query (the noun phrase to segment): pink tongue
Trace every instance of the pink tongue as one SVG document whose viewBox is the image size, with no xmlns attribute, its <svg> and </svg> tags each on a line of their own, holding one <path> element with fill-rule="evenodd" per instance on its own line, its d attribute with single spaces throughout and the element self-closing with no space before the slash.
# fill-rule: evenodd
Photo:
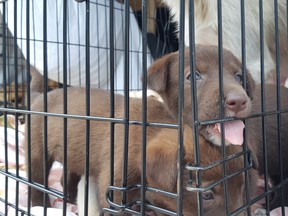
<svg viewBox="0 0 288 216">
<path fill-rule="evenodd" d="M 240 120 L 234 120 L 236 121 L 232 121 L 224 122 L 223 124 L 225 132 L 225 140 L 232 144 L 233 145 L 242 145 L 243 143 L 243 130 L 245 126 L 243 122 Z M 219 132 L 220 134 L 221 132 L 221 127 L 220 123 L 217 123 L 216 125 Z"/>
</svg>

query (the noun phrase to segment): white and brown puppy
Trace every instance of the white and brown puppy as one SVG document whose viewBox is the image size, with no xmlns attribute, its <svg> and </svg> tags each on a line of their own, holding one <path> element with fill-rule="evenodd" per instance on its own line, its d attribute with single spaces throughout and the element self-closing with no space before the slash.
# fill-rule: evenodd
<svg viewBox="0 0 288 216">
<path fill-rule="evenodd" d="M 250 71 L 252 76 L 256 83 L 260 83 L 260 39 L 259 0 L 249 0 L 244 3 L 245 7 L 245 33 L 246 55 L 247 66 Z M 195 33 L 195 44 L 212 45 L 218 45 L 218 18 L 217 5 L 218 1 L 212 0 L 195 0 L 194 3 Z M 236 0 L 222 0 L 222 25 L 223 47 L 231 51 L 234 55 L 240 59 L 242 58 L 241 27 L 241 10 L 240 1 Z M 275 83 L 275 66 L 276 54 L 275 31 L 275 12 L 274 1 L 263 1 L 263 36 L 264 64 L 265 79 Z M 288 76 L 287 57 L 287 45 L 286 0 L 278 0 L 278 29 L 280 58 L 281 84 L 284 84 Z M 174 0 L 164 0 L 168 6 L 170 6 L 173 14 L 175 14 L 175 20 L 179 22 L 180 10 L 180 1 Z M 185 0 L 185 44 L 189 46 L 189 20 L 190 20 L 188 11 L 189 5 L 188 0 Z"/>
<path fill-rule="evenodd" d="M 178 131 L 173 129 L 154 127 L 147 127 L 147 182 L 148 186 L 175 193 L 177 192 L 177 165 Z M 106 197 L 106 190 L 109 185 L 110 171 L 110 122 L 90 120 L 90 175 L 93 179 L 98 194 L 95 199 L 100 208 L 109 207 Z M 156 98 L 149 96 L 147 108 L 148 122 L 177 123 L 175 115 L 177 108 L 174 104 L 178 97 L 173 88 L 177 88 L 177 72 L 178 59 L 173 54 L 171 58 L 164 58 L 161 76 L 154 76 L 155 80 L 149 74 L 149 83 L 160 84 L 158 89 L 163 97 L 164 103 L 159 102 Z M 229 97 L 227 111 L 228 115 L 238 115 L 243 118 L 250 113 L 250 99 L 239 80 L 241 66 L 238 60 L 229 52 L 224 51 L 224 56 L 226 60 L 224 66 L 225 75 L 231 84 L 226 93 Z M 85 130 L 86 120 L 68 118 L 67 123 L 67 157 L 68 171 L 79 176 L 84 175 L 86 150 L 85 145 Z M 43 184 L 44 180 L 43 161 L 44 117 L 39 115 L 31 115 L 31 173 L 32 181 Z M 127 170 L 128 180 L 127 185 L 129 186 L 141 183 L 142 126 L 130 125 L 129 132 L 128 163 Z M 49 171 L 54 160 L 63 162 L 63 117 L 48 116 L 47 134 L 48 148 L 48 153 L 47 167 Z M 224 200 L 224 187 L 222 182 L 203 192 L 203 210 L 206 215 L 225 215 Z M 243 194 L 245 189 L 243 172 L 227 180 L 228 211 L 231 212 L 242 206 L 245 201 Z M 114 186 L 122 186 L 123 153 L 124 149 L 124 125 L 118 122 L 115 127 Z M 91 89 L 91 116 L 110 117 L 110 92 Z M 221 148 L 212 144 L 205 134 L 199 136 L 201 166 L 206 166 L 222 158 Z M 85 99 L 86 91 L 82 88 L 68 88 L 68 114 L 85 115 L 86 106 Z M 184 168 L 183 183 L 183 215 L 197 215 L 197 193 L 185 190 L 190 177 L 188 171 Z M 183 168 L 188 163 L 194 161 L 194 148 L 191 124 L 191 119 L 185 115 L 183 163 L 178 168 Z M 217 66 L 213 59 L 217 59 L 217 48 L 199 46 L 197 64 L 202 66 L 202 70 L 208 71 Z M 177 202 L 175 198 L 164 196 L 159 193 L 147 192 L 146 201 L 153 205 L 173 211 L 177 210 Z M 63 90 L 59 89 L 49 92 L 48 97 L 48 113 L 63 113 Z M 199 114 L 206 119 L 219 115 L 216 105 L 217 99 L 213 100 L 209 97 L 203 97 L 200 93 L 198 97 L 199 106 L 206 106 Z M 202 173 L 202 186 L 206 187 L 223 178 L 223 166 L 219 165 Z M 142 121 L 142 99 L 130 99 L 130 120 Z M 243 157 L 237 157 L 227 163 L 227 174 L 235 173 L 243 168 Z M 116 94 L 115 101 L 115 118 L 124 118 L 124 97 Z M 43 205 L 43 194 L 39 191 L 32 189 L 32 205 Z M 140 199 L 140 190 L 134 190 L 126 193 L 127 203 Z M 31 109 L 37 111 L 44 111 L 43 97 L 39 96 L 34 102 Z M 243 150 L 241 146 L 230 145 L 226 149 L 227 156 Z M 114 202 L 120 205 L 122 198 L 120 193 L 114 192 Z M 190 88 L 189 78 L 190 70 L 185 70 L 186 75 L 185 88 Z M 202 76 L 214 80 L 214 74 L 209 72 Z M 92 199 L 89 210 L 96 206 Z M 209 89 L 203 85 L 203 95 Z M 255 177 L 251 177 L 252 185 L 256 183 Z M 212 89 L 215 97 L 218 93 Z M 195 172 L 191 176 L 195 179 Z M 160 212 L 152 212 L 158 215 Z M 243 130 L 240 125 L 239 130 Z M 49 202 L 44 205 L 49 206 Z M 78 201 L 84 200 L 79 198 Z"/>
</svg>

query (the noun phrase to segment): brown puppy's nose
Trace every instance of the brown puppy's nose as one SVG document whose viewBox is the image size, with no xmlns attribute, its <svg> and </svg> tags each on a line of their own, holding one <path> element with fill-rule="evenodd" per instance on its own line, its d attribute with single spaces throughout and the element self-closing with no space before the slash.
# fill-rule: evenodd
<svg viewBox="0 0 288 216">
<path fill-rule="evenodd" d="M 245 109 L 246 109 L 247 105 L 247 97 L 245 95 L 241 94 L 234 93 L 230 93 L 226 96 L 225 103 L 226 107 L 232 111 L 236 113 L 235 114 Z"/>
</svg>

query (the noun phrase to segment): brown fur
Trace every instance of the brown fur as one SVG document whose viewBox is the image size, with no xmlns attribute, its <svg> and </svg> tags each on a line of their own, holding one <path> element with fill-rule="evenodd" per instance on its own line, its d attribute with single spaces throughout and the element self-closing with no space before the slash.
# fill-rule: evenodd
<svg viewBox="0 0 288 216">
<path fill-rule="evenodd" d="M 259 84 L 261 81 L 261 68 L 260 70 L 261 61 L 260 52 L 263 48 L 263 60 L 265 63 L 263 68 L 265 80 L 276 84 L 276 65 L 279 66 L 280 71 L 279 78 L 283 86 L 288 76 L 287 71 L 288 66 L 287 61 L 287 41 L 286 0 L 281 0 L 277 1 L 277 27 L 275 23 L 275 9 L 273 1 L 263 1 L 262 7 L 263 17 L 263 33 L 259 30 L 260 14 L 259 1 L 255 0 L 251 0 L 243 4 L 245 12 L 244 17 L 241 10 L 241 5 L 238 0 L 221 1 L 221 12 L 223 21 L 221 25 L 221 36 L 223 43 L 223 47 L 232 52 L 238 59 L 242 58 L 241 26 L 242 18 L 245 23 L 245 42 L 246 46 L 245 53 L 245 60 L 247 67 L 250 71 L 255 82 Z M 195 32 L 195 44 L 210 45 L 218 45 L 218 32 L 219 28 L 217 7 L 219 2 L 214 0 L 194 0 L 194 11 L 193 15 L 194 19 L 193 23 Z M 191 20 L 189 12 L 189 0 L 182 1 L 178 0 L 164 0 L 171 9 L 171 13 L 176 16 L 173 17 L 175 21 L 180 22 L 180 17 L 185 20 L 185 28 L 186 30 L 184 35 L 185 45 L 190 46 L 194 41 L 189 41 L 189 24 Z M 180 2 L 184 2 L 185 6 L 183 12 L 180 8 Z M 276 62 L 277 51 L 279 51 L 279 62 Z M 260 44 L 260 32 L 263 38 Z M 277 30 L 277 40 L 275 33 Z M 276 51 L 276 47 L 280 48 Z M 278 44 L 276 45 L 276 40 Z"/>
<path fill-rule="evenodd" d="M 155 128 L 148 127 L 147 138 L 147 182 L 149 186 L 176 193 L 177 181 L 177 130 L 173 129 Z M 90 175 L 96 177 L 99 188 L 99 202 L 101 207 L 107 207 L 106 197 L 106 189 L 109 185 L 110 167 L 110 123 L 104 122 L 90 121 L 91 126 L 90 135 L 91 144 L 90 149 Z M 85 120 L 68 119 L 68 170 L 79 175 L 84 175 L 85 149 Z M 32 116 L 31 145 L 31 162 L 32 180 L 43 184 L 43 116 Z M 128 185 L 139 184 L 141 175 L 141 130 L 141 126 L 130 126 L 129 132 Z M 63 118 L 48 117 L 48 159 L 49 168 L 54 160 L 63 162 Z M 121 186 L 122 178 L 124 126 L 117 123 L 115 130 L 115 186 Z M 91 90 L 91 115 L 109 117 L 109 93 L 101 90 Z M 241 206 L 244 200 L 241 194 L 243 194 L 244 175 L 241 174 L 227 181 L 229 196 L 233 202 L 228 202 L 230 211 L 234 210 Z M 68 114 L 85 115 L 85 88 L 68 88 Z M 221 148 L 210 144 L 204 138 L 200 136 L 200 151 L 201 165 L 205 166 L 221 159 Z M 162 104 L 153 98 L 148 98 L 148 122 L 164 122 L 171 123 L 169 115 Z M 209 215 L 214 215 L 217 211 L 221 216 L 224 210 L 223 191 L 223 184 L 218 184 L 213 190 L 215 199 L 204 201 L 204 211 Z M 184 133 L 184 162 L 182 166 L 194 161 L 194 152 L 192 132 L 190 126 L 185 126 Z M 63 113 L 63 90 L 55 90 L 48 94 L 48 112 Z M 147 200 L 151 203 L 175 211 L 177 206 L 176 199 L 166 197 L 157 193 L 147 193 Z M 206 186 L 224 177 L 221 165 L 202 173 L 202 184 Z M 193 215 L 197 207 L 196 193 L 184 191 L 184 215 Z M 141 120 L 141 99 L 131 99 L 130 106 L 130 120 Z M 243 168 L 243 158 L 238 158 L 227 163 L 228 173 L 232 173 Z M 123 119 L 123 96 L 116 96 L 116 105 L 115 116 Z M 43 205 L 41 192 L 32 189 L 32 199 L 33 205 Z M 33 105 L 33 110 L 43 111 L 43 98 L 39 97 Z M 241 147 L 231 146 L 226 149 L 228 155 L 242 151 Z M 134 191 L 128 194 L 128 200 L 139 199 L 140 193 Z M 188 183 L 188 172 L 184 171 L 183 188 Z M 115 193 L 115 202 L 119 204 L 121 199 L 120 193 Z M 193 176 L 195 182 L 195 172 Z"/>
<path fill-rule="evenodd" d="M 197 91 L 199 120 L 215 119 L 219 119 L 219 98 L 218 94 L 219 90 L 218 79 L 218 58 L 217 47 L 213 48 L 214 55 L 207 55 L 203 50 L 210 50 L 207 46 L 198 46 L 196 48 L 196 67 L 199 73 L 203 76 L 208 74 L 209 79 L 205 78 L 197 81 Z M 168 108 L 169 111 L 176 119 L 178 111 L 178 80 L 178 53 L 173 53 L 155 62 L 148 72 L 148 86 L 160 94 Z M 278 146 L 278 137 L 277 116 L 273 115 L 266 117 L 266 135 L 268 166 L 268 173 L 274 184 L 281 183 L 281 177 L 279 158 L 279 152 L 282 152 L 283 158 L 283 165 L 288 154 L 288 135 L 288 114 L 281 114 L 281 129 L 282 151 Z M 262 117 L 246 119 L 246 128 L 249 148 L 252 150 L 260 174 L 264 174 L 264 158 L 262 126 Z M 237 83 L 233 80 L 233 76 L 227 76 L 228 72 L 240 71 L 241 66 L 237 59 L 229 52 L 224 50 L 223 55 L 223 82 L 224 96 L 233 89 L 238 91 Z M 247 92 L 252 99 L 252 112 L 256 114 L 261 113 L 261 89 L 259 84 L 255 87 L 248 73 Z M 277 106 L 276 85 L 266 84 L 265 89 L 266 111 L 277 111 Z M 185 80 L 184 87 L 185 102 L 184 121 L 188 124 L 192 124 L 191 101 L 191 92 L 190 83 Z M 288 89 L 281 87 L 280 89 L 281 107 L 280 111 L 288 108 Z M 274 198 L 270 204 L 270 210 L 271 210 L 281 205 L 280 199 L 281 194 L 279 189 L 274 195 Z M 185 67 L 184 76 L 187 77 L 190 72 L 190 62 L 188 48 L 185 52 Z M 288 206 L 288 186 L 284 186 L 284 205 Z M 207 133 L 208 127 L 200 127 L 200 133 L 207 138 Z M 283 178 L 288 177 L 288 169 L 284 164 L 283 168 Z M 211 64 L 205 64 L 198 59 L 204 59 Z M 246 112 L 244 115 L 238 117 L 247 117 L 250 112 Z M 203 98 L 208 98 L 208 100 L 203 100 Z M 225 110 L 225 114 L 229 113 Z M 213 143 L 217 145 L 220 143 Z"/>
<path fill-rule="evenodd" d="M 201 121 L 216 119 L 220 119 L 219 84 L 219 75 L 218 71 L 219 67 L 218 60 L 218 48 L 215 46 L 208 46 L 196 45 L 196 69 L 202 79 L 196 81 L 197 85 L 197 93 L 198 120 Z M 227 50 L 223 50 L 223 77 L 224 117 L 236 117 L 243 118 L 248 116 L 251 112 L 251 99 L 253 95 L 254 83 L 247 70 L 247 91 L 242 87 L 242 83 L 237 81 L 235 77 L 237 74 L 241 74 L 241 64 L 233 54 Z M 148 87 L 158 93 L 162 98 L 169 112 L 176 120 L 178 115 L 178 85 L 179 57 L 178 52 L 168 55 L 158 60 L 149 68 L 148 75 Z M 193 121 L 192 117 L 191 86 L 191 82 L 187 79 L 190 74 L 190 59 L 189 50 L 188 47 L 185 51 L 184 68 L 184 105 L 183 118 L 185 123 L 191 125 Z M 217 145 L 221 145 L 221 139 L 211 131 L 210 125 L 201 127 L 200 128 L 200 133 L 210 141 Z M 246 99 L 246 106 L 238 112 L 236 112 L 227 105 L 227 97 L 232 97 L 236 100 L 239 98 Z"/>
<path fill-rule="evenodd" d="M 147 10 L 147 32 L 151 33 L 156 34 L 156 13 L 157 8 L 163 5 L 162 1 L 160 0 L 146 0 Z M 133 11 L 141 11 L 142 9 L 142 1 L 138 0 L 130 0 L 129 3 Z M 124 0 L 118 0 L 119 3 L 123 3 L 124 5 Z"/>
<path fill-rule="evenodd" d="M 178 134 L 177 130 L 154 127 L 147 127 L 147 182 L 149 186 L 175 193 L 177 192 L 177 164 Z M 90 120 L 90 175 L 95 177 L 98 185 L 98 195 L 100 207 L 107 207 L 106 190 L 109 185 L 110 171 L 110 123 Z M 172 93 L 177 91 L 177 77 L 171 73 L 177 71 L 177 55 L 173 54 L 160 61 L 164 70 L 171 75 L 167 76 L 166 85 L 161 85 L 159 93 L 163 96 L 164 102 L 171 101 L 167 106 L 152 97 L 148 97 L 148 122 L 155 122 L 176 123 L 177 106 L 172 106 L 177 100 L 177 94 Z M 85 120 L 73 119 L 68 118 L 68 136 L 67 150 L 68 158 L 67 163 L 69 172 L 80 176 L 84 174 L 86 149 L 85 148 Z M 44 129 L 43 116 L 31 115 L 31 172 L 33 181 L 43 184 L 43 149 Z M 128 169 L 128 185 L 140 184 L 141 176 L 142 126 L 130 125 L 129 130 Z M 48 170 L 54 161 L 63 162 L 63 117 L 48 117 Z M 228 210 L 232 211 L 242 206 L 245 200 L 243 196 L 244 182 L 244 175 L 242 173 L 227 180 L 228 196 Z M 115 124 L 115 186 L 122 186 L 122 176 L 124 129 L 123 124 Z M 91 116 L 109 117 L 110 110 L 109 97 L 109 92 L 98 90 L 91 90 Z M 204 215 L 224 215 L 224 201 L 223 184 L 220 184 L 211 189 L 214 194 L 214 199 L 203 200 Z M 68 114 L 85 116 L 85 88 L 68 88 Z M 200 156 L 201 166 L 206 166 L 222 158 L 221 148 L 212 144 L 201 135 L 199 139 L 200 145 Z M 209 64 L 214 64 L 215 47 L 199 47 L 197 62 L 201 66 L 200 71 L 207 71 L 207 79 L 215 79 Z M 195 162 L 192 130 L 189 125 L 185 125 L 184 132 L 184 152 L 182 168 L 189 162 Z M 177 206 L 176 200 L 157 193 L 147 192 L 147 201 L 160 207 L 175 211 Z M 238 62 L 224 52 L 224 56 L 228 63 L 224 60 L 224 71 L 241 95 L 247 95 L 240 84 L 234 81 L 235 69 L 239 70 Z M 55 113 L 63 113 L 63 90 L 54 90 L 48 94 L 48 112 Z M 195 192 L 189 192 L 183 189 L 183 215 L 197 215 L 197 197 Z M 202 186 L 206 187 L 212 183 L 223 178 L 223 166 L 219 165 L 202 173 Z M 141 99 L 130 99 L 130 115 L 128 119 L 141 121 L 142 112 Z M 124 118 L 124 96 L 116 95 L 115 100 L 115 118 Z M 231 174 L 243 168 L 243 158 L 239 157 L 227 163 L 227 174 Z M 43 205 L 42 193 L 32 188 L 32 205 Z M 43 111 L 43 96 L 36 98 L 32 106 L 32 110 Z M 241 151 L 242 147 L 229 145 L 226 149 L 227 156 Z M 203 96 L 198 92 L 198 103 L 208 105 L 215 102 Z M 140 198 L 140 193 L 136 190 L 127 194 L 128 202 Z M 188 171 L 184 170 L 182 189 L 188 184 Z M 121 198 L 120 193 L 114 193 L 114 202 L 120 204 Z M 256 184 L 255 173 L 251 172 L 251 189 Z M 189 104 L 186 104 L 184 117 L 187 124 L 191 118 L 187 118 Z M 203 117 L 210 117 L 204 108 L 198 113 Z M 241 111 L 241 115 L 249 112 L 249 103 L 246 108 Z M 161 80 L 156 74 L 155 79 L 160 84 Z M 151 85 L 151 69 L 148 77 Z M 165 60 L 170 60 L 169 65 L 165 65 Z M 193 183 L 195 183 L 195 173 L 193 173 Z M 185 90 L 191 85 L 186 83 Z M 152 69 L 157 68 L 157 62 Z M 231 109 L 226 111 L 231 114 Z M 248 104 L 250 100 L 247 96 Z"/>
<path fill-rule="evenodd" d="M 259 169 L 260 174 L 264 174 L 265 167 L 263 141 L 266 138 L 266 148 L 267 168 L 268 174 L 274 185 L 281 183 L 280 153 L 282 154 L 283 174 L 283 179 L 288 178 L 288 169 L 286 159 L 287 161 L 288 149 L 288 112 L 281 114 L 280 127 L 278 129 L 277 114 L 269 115 L 265 118 L 266 132 L 263 136 L 262 118 L 261 116 L 256 118 L 247 119 L 246 123 L 247 131 L 247 135 L 249 138 L 250 148 L 255 152 L 257 152 L 257 157 L 259 164 L 258 171 Z M 277 111 L 277 100 L 276 85 L 266 84 L 265 87 L 265 108 L 264 112 L 273 112 Z M 288 89 L 280 86 L 280 95 L 279 99 L 280 104 L 279 111 L 287 111 L 288 107 Z M 261 86 L 257 85 L 255 92 L 255 97 L 253 101 L 253 113 L 257 114 L 261 114 Z M 281 198 L 281 188 L 271 195 L 271 202 L 269 203 L 270 211 L 282 205 Z M 288 186 L 286 183 L 283 187 L 283 202 L 284 206 L 288 206 Z M 281 143 L 278 142 L 278 133 L 281 134 Z"/>
</svg>

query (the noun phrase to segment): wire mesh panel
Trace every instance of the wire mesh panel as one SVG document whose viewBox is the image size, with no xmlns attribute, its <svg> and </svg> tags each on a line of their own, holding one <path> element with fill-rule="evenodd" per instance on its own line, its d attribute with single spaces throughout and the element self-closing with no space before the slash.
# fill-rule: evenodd
<svg viewBox="0 0 288 216">
<path fill-rule="evenodd" d="M 287 4 L 285 0 L 266 1 L 222 0 L 213 1 L 139 0 L 48 0 L 8 0 L 0 2 L 1 22 L 1 62 L 0 171 L 0 215 L 152 215 L 285 215 L 288 205 L 285 159 L 288 153 L 287 104 L 288 91 L 285 87 L 287 76 Z"/>
</svg>

